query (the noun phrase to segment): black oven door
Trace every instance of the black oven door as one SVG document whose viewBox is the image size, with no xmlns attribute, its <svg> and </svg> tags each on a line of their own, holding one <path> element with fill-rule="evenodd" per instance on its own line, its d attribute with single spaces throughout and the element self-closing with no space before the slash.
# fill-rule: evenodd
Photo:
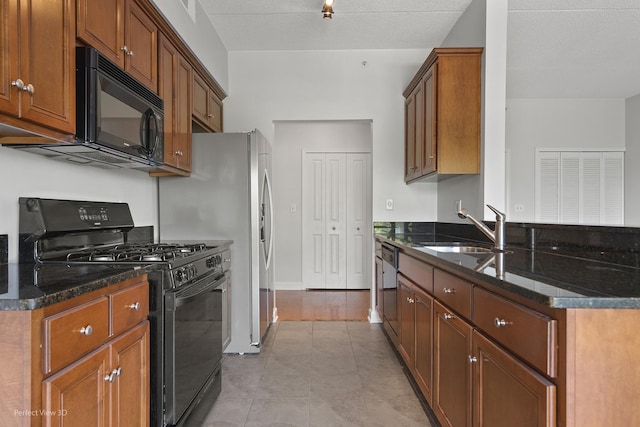
<svg viewBox="0 0 640 427">
<path fill-rule="evenodd" d="M 183 415 L 192 409 L 191 406 L 212 376 L 220 367 L 222 355 L 222 294 L 225 277 L 214 274 L 203 278 L 190 285 L 183 286 L 178 289 L 165 293 L 165 326 L 164 330 L 165 372 L 166 387 L 165 392 L 165 421 L 170 425 L 177 424 Z"/>
</svg>

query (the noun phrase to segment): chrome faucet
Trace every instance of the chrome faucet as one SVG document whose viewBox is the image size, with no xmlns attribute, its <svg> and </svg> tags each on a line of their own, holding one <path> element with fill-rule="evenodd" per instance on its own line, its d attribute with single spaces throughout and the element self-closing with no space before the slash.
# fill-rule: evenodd
<svg viewBox="0 0 640 427">
<path fill-rule="evenodd" d="M 490 239 L 494 242 L 494 249 L 501 251 L 505 249 L 506 242 L 505 241 L 505 220 L 506 216 L 495 208 L 487 204 L 487 207 L 493 211 L 496 215 L 496 220 L 495 231 L 490 229 L 487 225 L 479 221 L 469 214 L 467 209 L 462 208 L 457 211 L 458 216 L 463 219 L 468 219 Z"/>
</svg>

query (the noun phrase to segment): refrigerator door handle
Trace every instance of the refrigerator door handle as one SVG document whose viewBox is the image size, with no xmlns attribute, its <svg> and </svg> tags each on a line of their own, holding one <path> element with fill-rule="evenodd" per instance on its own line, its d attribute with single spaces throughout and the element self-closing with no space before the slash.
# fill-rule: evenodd
<svg viewBox="0 0 640 427">
<path fill-rule="evenodd" d="M 273 244 L 273 205 L 272 190 L 269 175 L 267 169 L 265 169 L 265 183 L 267 190 L 268 197 L 269 203 L 269 234 L 268 232 L 269 237 L 268 248 L 266 260 L 266 269 L 269 269 L 272 256 Z"/>
</svg>

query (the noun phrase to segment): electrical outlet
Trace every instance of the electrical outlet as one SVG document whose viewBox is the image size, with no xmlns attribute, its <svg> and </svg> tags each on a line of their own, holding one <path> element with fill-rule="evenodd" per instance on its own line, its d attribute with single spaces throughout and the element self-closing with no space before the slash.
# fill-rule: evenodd
<svg viewBox="0 0 640 427">
<path fill-rule="evenodd" d="M 515 212 L 524 212 L 524 205 L 522 204 L 515 204 L 514 208 Z"/>
<path fill-rule="evenodd" d="M 393 210 L 393 199 L 386 199 L 385 202 L 385 209 L 388 210 Z"/>
</svg>

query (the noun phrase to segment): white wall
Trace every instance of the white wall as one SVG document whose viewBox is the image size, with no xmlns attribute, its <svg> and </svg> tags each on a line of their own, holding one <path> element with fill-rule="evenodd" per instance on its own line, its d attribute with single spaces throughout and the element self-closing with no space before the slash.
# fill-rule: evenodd
<svg viewBox="0 0 640 427">
<path fill-rule="evenodd" d="M 284 51 L 256 52 L 238 51 L 229 53 L 230 96 L 225 100 L 225 131 L 244 131 L 258 127 L 277 150 L 280 142 L 274 135 L 274 121 L 305 120 L 368 120 L 372 121 L 373 210 L 372 215 L 373 221 L 432 221 L 436 219 L 436 183 L 421 183 L 409 185 L 404 184 L 404 100 L 402 92 L 429 52 L 429 50 L 330 51 Z M 394 199 L 394 210 L 388 211 L 383 207 L 387 198 Z"/>
<path fill-rule="evenodd" d="M 535 218 L 534 193 L 535 165 L 535 148 L 625 148 L 625 101 L 613 99 L 508 99 L 507 103 L 506 126 L 507 146 L 509 153 L 509 174 L 507 178 L 508 196 L 507 219 L 511 221 L 534 222 Z M 515 204 L 524 205 L 524 212 L 515 212 Z M 629 180 L 627 187 L 631 189 L 634 181 Z M 637 109 L 640 115 L 640 100 Z M 640 133 L 640 128 L 636 126 L 636 131 Z"/>
<path fill-rule="evenodd" d="M 130 206 L 135 225 L 140 226 L 157 225 L 157 188 L 155 179 L 140 171 L 121 171 L 105 170 L 94 167 L 77 165 L 49 159 L 42 156 L 21 152 L 10 148 L 0 147 L 0 234 L 7 234 L 9 238 L 9 262 L 18 262 L 18 197 L 35 197 L 80 200 L 128 202 Z"/>
<path fill-rule="evenodd" d="M 278 142 L 273 148 L 273 159 L 274 225 L 274 270 L 275 276 L 274 280 L 276 289 L 303 289 L 302 283 L 302 170 L 303 152 L 371 152 L 372 143 L 371 120 L 344 121 L 288 121 L 275 123 L 274 137 Z M 292 203 L 296 206 L 296 212 L 290 212 Z"/>
<path fill-rule="evenodd" d="M 456 200 L 462 200 L 462 205 L 478 218 L 493 220 L 496 216 L 483 205 L 488 203 L 503 211 L 505 207 L 505 130 L 506 62 L 507 0 L 474 0 L 457 22 L 443 42 L 442 46 L 484 47 L 482 69 L 482 94 L 481 171 L 480 175 L 461 176 L 440 181 L 438 188 L 438 221 L 455 222 L 467 222 L 458 218 L 454 210 Z"/>
<path fill-rule="evenodd" d="M 199 1 L 191 0 L 191 4 L 195 6 L 194 22 L 180 0 L 152 0 L 158 9 L 172 25 L 174 29 L 191 49 L 213 76 L 221 87 L 228 93 L 228 60 L 227 51 L 222 41 L 207 16 Z"/>
<path fill-rule="evenodd" d="M 640 94 L 626 100 L 625 105 L 625 110 L 626 116 L 625 120 L 626 130 L 625 138 L 626 142 L 625 161 L 625 225 L 629 226 L 640 227 L 640 197 L 638 197 L 638 189 L 635 185 L 640 182 Z"/>
</svg>

